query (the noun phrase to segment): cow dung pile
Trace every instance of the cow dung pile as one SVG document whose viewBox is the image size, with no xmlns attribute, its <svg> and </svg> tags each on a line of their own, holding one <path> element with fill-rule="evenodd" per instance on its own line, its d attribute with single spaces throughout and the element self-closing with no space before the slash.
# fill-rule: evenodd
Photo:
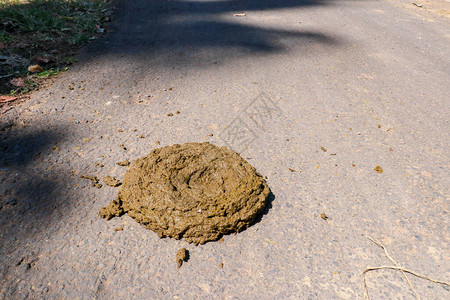
<svg viewBox="0 0 450 300">
<path fill-rule="evenodd" d="M 201 244 L 219 239 L 222 235 L 241 231 L 249 227 L 264 210 L 270 190 L 263 178 L 253 167 L 238 154 L 225 147 L 218 147 L 209 143 L 188 143 L 181 145 L 177 144 L 153 150 L 146 156 L 132 162 L 126 173 L 117 198 L 108 205 L 100 210 L 100 216 L 109 219 L 126 213 L 138 222 L 157 233 L 161 237 L 171 237 L 177 239 L 183 239 L 190 243 Z"/>
</svg>

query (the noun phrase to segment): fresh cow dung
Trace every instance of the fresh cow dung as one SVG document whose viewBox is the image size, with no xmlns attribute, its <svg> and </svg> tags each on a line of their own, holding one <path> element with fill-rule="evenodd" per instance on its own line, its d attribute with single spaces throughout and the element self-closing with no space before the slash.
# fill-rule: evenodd
<svg viewBox="0 0 450 300">
<path fill-rule="evenodd" d="M 126 213 L 140 223 L 154 231 L 161 237 L 167 236 L 177 239 L 184 239 L 189 243 L 201 244 L 219 239 L 221 235 L 241 231 L 249 227 L 264 210 L 270 190 L 263 178 L 254 168 L 237 153 L 224 147 L 218 147 L 206 142 L 169 146 L 153 150 L 146 156 L 132 162 L 126 173 L 117 198 L 108 205 L 100 210 L 100 216 L 109 219 Z"/>
</svg>

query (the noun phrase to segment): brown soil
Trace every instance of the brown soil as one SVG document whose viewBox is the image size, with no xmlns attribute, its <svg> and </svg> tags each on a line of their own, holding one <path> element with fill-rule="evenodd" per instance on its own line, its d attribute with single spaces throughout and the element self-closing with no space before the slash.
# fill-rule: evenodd
<svg viewBox="0 0 450 300">
<path fill-rule="evenodd" d="M 169 236 L 178 239 L 184 238 L 189 243 L 202 244 L 209 241 L 218 240 L 222 235 L 241 231 L 249 227 L 264 210 L 270 190 L 261 175 L 246 161 L 238 154 L 224 147 L 218 147 L 208 143 L 189 143 L 181 145 L 175 145 L 153 150 L 150 154 L 133 162 L 127 171 L 117 199 L 113 200 L 107 207 L 100 209 L 100 216 L 108 219 L 126 213 L 137 221 L 155 232 L 161 237 Z"/>
<path fill-rule="evenodd" d="M 450 18 L 450 2 L 446 0 L 435 0 L 431 1 L 419 0 L 414 1 L 402 0 L 387 0 L 396 6 L 406 9 L 412 13 L 421 17 L 425 20 L 431 22 L 436 22 L 435 17 L 439 17 Z"/>
</svg>

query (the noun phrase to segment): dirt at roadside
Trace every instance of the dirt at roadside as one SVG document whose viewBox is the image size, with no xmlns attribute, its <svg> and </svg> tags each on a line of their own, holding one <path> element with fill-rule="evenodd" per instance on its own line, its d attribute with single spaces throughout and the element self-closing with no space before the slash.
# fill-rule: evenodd
<svg viewBox="0 0 450 300">
<path fill-rule="evenodd" d="M 446 0 L 391 0 L 386 0 L 389 2 L 398 7 L 403 8 L 414 14 L 419 16 L 425 20 L 429 22 L 436 22 L 442 17 L 448 20 L 450 17 L 450 1 Z"/>
</svg>

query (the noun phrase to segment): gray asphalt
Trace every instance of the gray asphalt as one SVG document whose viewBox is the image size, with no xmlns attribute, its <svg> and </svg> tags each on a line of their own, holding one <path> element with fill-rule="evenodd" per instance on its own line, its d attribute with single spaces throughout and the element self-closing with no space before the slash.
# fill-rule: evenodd
<svg viewBox="0 0 450 300">
<path fill-rule="evenodd" d="M 361 272 L 368 266 L 392 265 L 382 249 L 366 237 L 380 241 L 399 265 L 438 280 L 450 281 L 449 216 L 449 158 L 450 30 L 448 13 L 434 13 L 400 1 L 175 1 L 118 1 L 114 32 L 90 44 L 79 57 L 79 62 L 50 87 L 36 92 L 30 100 L 1 119 L 0 299 L 363 299 Z M 171 239 L 160 239 L 127 216 L 106 221 L 97 216 L 98 210 L 116 196 L 118 188 L 94 188 L 79 175 L 116 176 L 122 179 L 126 169 L 114 163 L 128 159 L 137 159 L 159 145 L 163 146 L 178 143 L 207 141 L 235 149 L 264 175 L 275 197 L 259 222 L 242 233 L 223 237 L 225 241 L 196 246 Z M 400 272 L 380 269 L 366 274 L 370 299 L 414 299 L 414 294 Z M 450 299 L 450 287 L 408 276 L 422 299 Z M 190 251 L 190 260 L 177 270 L 175 253 L 184 246 Z M 376 165 L 383 169 L 382 173 L 375 172 Z"/>
</svg>

